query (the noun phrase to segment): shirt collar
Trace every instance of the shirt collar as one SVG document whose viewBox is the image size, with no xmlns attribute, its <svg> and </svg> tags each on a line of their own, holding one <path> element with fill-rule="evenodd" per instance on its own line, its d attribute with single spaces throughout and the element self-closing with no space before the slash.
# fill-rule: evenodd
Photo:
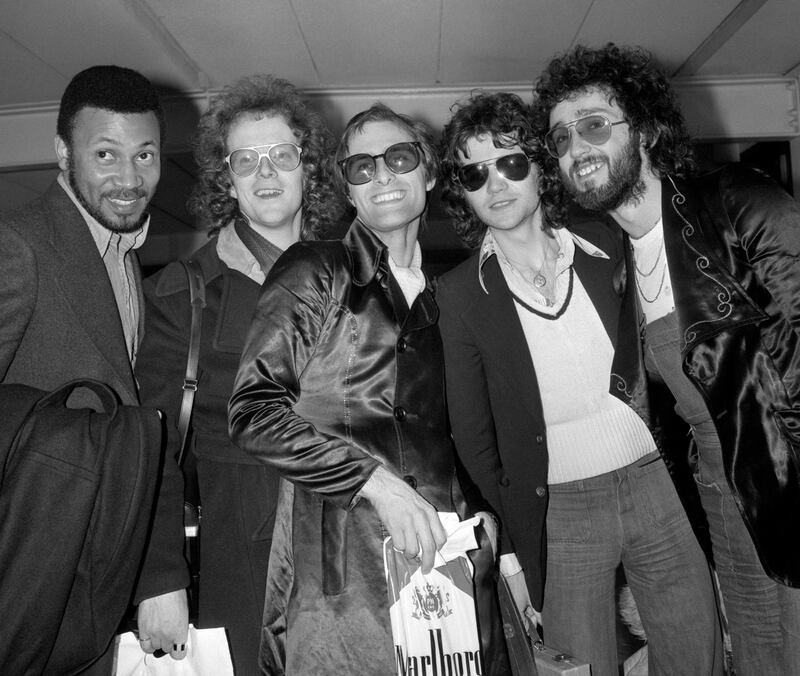
<svg viewBox="0 0 800 676">
<path fill-rule="evenodd" d="M 263 284 L 266 276 L 258 262 L 236 233 L 233 221 L 220 230 L 217 240 L 216 248 L 220 260 L 230 268 L 243 274 L 259 284 Z"/>
<path fill-rule="evenodd" d="M 65 175 L 62 171 L 58 176 L 57 181 L 76 207 L 86 223 L 101 256 L 104 257 L 113 241 L 120 255 L 124 256 L 130 250 L 139 248 L 145 241 L 149 227 L 150 216 L 148 215 L 143 225 L 135 231 L 127 233 L 116 233 L 101 225 L 82 205 L 73 192 L 66 179 Z"/>
<path fill-rule="evenodd" d="M 572 265 L 576 246 L 590 256 L 599 257 L 609 259 L 608 255 L 597 246 L 564 228 L 553 229 L 554 235 L 559 242 L 563 256 L 560 265 L 566 267 Z M 497 256 L 502 260 L 507 260 L 495 239 L 492 230 L 488 228 L 481 244 L 478 265 L 479 282 L 484 292 L 489 294 L 484 282 L 483 267 L 487 260 L 493 256 Z"/>
</svg>

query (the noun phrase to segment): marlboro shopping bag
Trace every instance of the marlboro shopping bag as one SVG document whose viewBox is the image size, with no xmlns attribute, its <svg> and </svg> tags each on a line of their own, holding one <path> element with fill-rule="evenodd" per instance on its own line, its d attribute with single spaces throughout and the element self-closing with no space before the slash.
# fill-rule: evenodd
<svg viewBox="0 0 800 676">
<path fill-rule="evenodd" d="M 434 569 L 427 575 L 422 575 L 419 560 L 410 561 L 400 552 L 395 551 L 390 537 L 384 541 L 384 560 L 389 599 L 397 676 L 413 676 L 424 674 L 442 676 L 478 676 L 484 672 L 477 627 L 472 578 L 472 567 L 465 552 L 477 548 L 474 532 L 477 517 L 460 523 L 456 514 L 439 513 L 448 536 L 447 543 L 437 555 Z"/>
</svg>

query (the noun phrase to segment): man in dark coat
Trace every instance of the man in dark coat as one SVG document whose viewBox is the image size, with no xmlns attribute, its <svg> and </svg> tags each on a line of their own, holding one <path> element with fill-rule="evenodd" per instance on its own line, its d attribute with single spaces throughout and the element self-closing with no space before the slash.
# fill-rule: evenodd
<svg viewBox="0 0 800 676">
<path fill-rule="evenodd" d="M 304 102 L 299 91 L 288 81 L 265 74 L 241 79 L 212 99 L 200 121 L 194 145 L 199 178 L 189 205 L 201 224 L 211 226 L 212 239 L 190 257 L 203 275 L 205 295 L 198 360 L 199 381 L 193 404 L 191 432 L 184 469 L 194 461 L 196 479 L 187 471 L 187 494 L 194 483 L 202 512 L 199 583 L 197 587 L 197 628 L 225 627 L 236 676 L 259 676 L 258 659 L 268 562 L 278 493 L 278 474 L 234 445 L 228 437 L 228 404 L 245 340 L 263 280 L 285 248 L 297 241 L 314 239 L 337 219 L 339 201 L 324 161 L 331 151 L 332 139 L 320 116 Z M 145 281 L 146 334 L 135 370 L 143 403 L 163 411 L 172 454 L 176 454 L 180 444 L 178 429 L 190 335 L 193 330 L 188 279 L 183 265 L 176 261 Z"/>
<path fill-rule="evenodd" d="M 26 385 L 49 391 L 77 378 L 92 378 L 110 386 L 123 404 L 138 404 L 137 386 L 132 371 L 141 335 L 142 309 L 139 268 L 134 249 L 145 240 L 149 218 L 146 208 L 158 184 L 164 119 L 158 97 L 150 82 L 137 72 L 114 66 L 97 66 L 81 72 L 70 82 L 61 101 L 55 145 L 61 173 L 42 198 L 0 218 L 0 383 Z M 128 591 L 132 601 L 138 603 L 144 650 L 166 649 L 173 657 L 182 658 L 187 632 L 185 590 L 187 579 L 184 561 L 169 554 L 180 549 L 171 545 L 181 538 L 182 497 L 180 479 L 174 460 L 167 458 L 148 550 L 129 554 L 144 557 L 137 587 Z M 89 393 L 69 400 L 70 407 L 94 407 L 99 402 Z M 93 674 L 110 672 L 110 650 L 93 668 Z M 101 628 L 110 646 L 117 625 Z M 147 510 L 136 517 L 148 521 L 152 516 Z M 48 637 L 30 636 L 31 641 L 46 641 Z M 59 508 L 53 496 L 41 496 Z M 119 621 L 127 608 L 118 608 Z"/>
<path fill-rule="evenodd" d="M 437 512 L 453 512 L 463 519 L 475 513 L 476 505 L 457 478 L 444 401 L 442 345 L 436 323 L 438 312 L 423 272 L 417 235 L 438 165 L 425 127 L 379 104 L 351 119 L 337 152 L 343 186 L 358 215 L 342 241 L 302 242 L 291 246 L 274 266 L 263 288 L 244 349 L 229 408 L 231 437 L 245 451 L 277 470 L 284 477 L 270 562 L 261 655 L 268 673 L 294 675 L 348 673 L 373 676 L 404 672 L 407 666 L 394 650 L 383 558 L 383 541 L 389 535 L 395 548 L 410 558 L 420 556 L 422 573 L 428 573 L 447 538 Z M 508 660 L 492 592 L 493 553 L 486 534 L 481 534 L 481 548 L 472 553 L 485 674 L 508 674 Z M 484 522 L 494 535 L 493 519 L 484 513 Z"/>
<path fill-rule="evenodd" d="M 800 663 L 800 348 L 800 205 L 763 173 L 735 164 L 698 176 L 686 127 L 669 84 L 647 51 L 610 45 L 600 49 L 576 48 L 552 61 L 536 84 L 535 116 L 550 156 L 542 168 L 546 177 L 585 208 L 609 213 L 625 233 L 627 262 L 646 324 L 645 351 L 649 376 L 665 383 L 676 400 L 678 413 L 691 425 L 697 452 L 695 477 L 709 525 L 714 559 L 730 628 L 736 674 L 797 674 Z"/>
</svg>

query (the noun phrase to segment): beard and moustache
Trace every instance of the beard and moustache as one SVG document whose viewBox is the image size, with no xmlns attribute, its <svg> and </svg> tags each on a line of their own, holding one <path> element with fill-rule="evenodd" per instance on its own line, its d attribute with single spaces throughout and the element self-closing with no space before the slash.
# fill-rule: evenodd
<svg viewBox="0 0 800 676">
<path fill-rule="evenodd" d="M 625 204 L 640 202 L 646 190 L 646 185 L 642 178 L 642 157 L 639 150 L 639 133 L 630 136 L 619 157 L 612 162 L 608 158 L 600 160 L 599 156 L 591 156 L 588 161 L 607 161 L 609 176 L 605 184 L 583 190 L 579 189 L 570 175 L 564 176 L 563 184 L 574 201 L 582 207 L 593 211 L 608 212 L 613 211 Z M 582 158 L 581 164 L 586 163 L 588 158 Z M 576 163 L 571 170 L 578 168 Z"/>
<path fill-rule="evenodd" d="M 76 179 L 74 166 L 71 155 L 68 159 L 67 178 L 73 193 L 80 204 L 99 224 L 114 233 L 123 234 L 134 232 L 143 226 L 148 217 L 148 213 L 145 209 L 138 217 L 118 216 L 115 220 L 111 220 L 103 214 L 99 206 L 90 202 L 82 192 Z M 146 192 L 142 189 L 135 189 L 131 190 L 120 190 L 106 193 L 106 197 L 126 200 L 146 197 Z"/>
</svg>

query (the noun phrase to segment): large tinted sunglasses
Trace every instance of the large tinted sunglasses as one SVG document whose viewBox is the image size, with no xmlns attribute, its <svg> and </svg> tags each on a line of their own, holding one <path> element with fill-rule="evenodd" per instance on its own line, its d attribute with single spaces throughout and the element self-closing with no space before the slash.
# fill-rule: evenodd
<svg viewBox="0 0 800 676">
<path fill-rule="evenodd" d="M 549 154 L 554 158 L 558 159 L 562 157 L 569 151 L 571 140 L 570 128 L 574 128 L 579 137 L 593 145 L 602 145 L 609 140 L 612 132 L 612 127 L 628 122 L 624 120 L 612 122 L 603 115 L 593 114 L 573 121 L 565 125 L 560 125 L 550 130 L 545 137 L 545 145 Z"/>
<path fill-rule="evenodd" d="M 419 142 L 403 142 L 391 145 L 382 153 L 377 155 L 361 154 L 354 154 L 338 162 L 348 183 L 352 185 L 361 185 L 370 182 L 375 174 L 377 159 L 382 158 L 388 169 L 395 174 L 403 174 L 411 172 L 418 167 L 421 159 Z"/>
<path fill-rule="evenodd" d="M 235 149 L 225 157 L 225 161 L 229 166 L 232 172 L 239 177 L 245 177 L 254 173 L 261 164 L 262 158 L 267 157 L 274 167 L 283 171 L 292 171 L 299 166 L 302 148 L 289 142 L 278 143 Z"/>
<path fill-rule="evenodd" d="M 484 186 L 489 177 L 489 166 L 494 165 L 501 176 L 511 181 L 520 181 L 526 178 L 530 171 L 530 160 L 524 153 L 518 152 L 499 157 L 493 160 L 465 165 L 458 168 L 455 173 L 456 180 L 466 191 L 473 192 Z"/>
</svg>

